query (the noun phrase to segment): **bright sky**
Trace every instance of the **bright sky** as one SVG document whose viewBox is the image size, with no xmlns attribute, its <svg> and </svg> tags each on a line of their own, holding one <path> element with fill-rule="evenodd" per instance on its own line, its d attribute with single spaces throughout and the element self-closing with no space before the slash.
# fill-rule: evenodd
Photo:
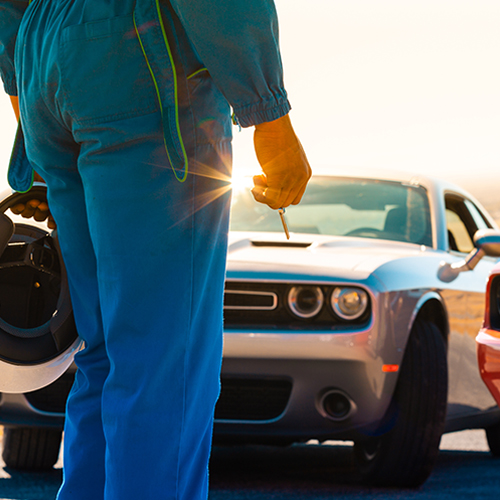
<svg viewBox="0 0 500 500">
<path fill-rule="evenodd" d="M 467 177 L 487 180 L 494 174 L 500 179 L 500 2 L 496 0 L 303 0 L 276 0 L 281 26 L 281 42 L 285 71 L 285 81 L 293 108 L 292 119 L 313 167 L 352 166 L 410 170 L 461 181 Z M 4 178 L 15 126 L 7 97 L 0 96 L 0 178 Z M 239 133 L 235 127 L 235 169 L 248 168 L 259 171 L 252 147 L 251 129 Z"/>
</svg>

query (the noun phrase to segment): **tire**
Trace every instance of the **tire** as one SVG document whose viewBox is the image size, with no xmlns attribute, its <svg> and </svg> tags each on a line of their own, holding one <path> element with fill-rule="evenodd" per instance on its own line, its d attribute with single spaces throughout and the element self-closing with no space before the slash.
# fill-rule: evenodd
<svg viewBox="0 0 500 500">
<path fill-rule="evenodd" d="M 490 450 L 491 454 L 495 457 L 500 457 L 500 423 L 495 425 L 494 425 L 485 429 L 487 440 Z"/>
<path fill-rule="evenodd" d="M 42 471 L 51 469 L 58 459 L 60 449 L 62 434 L 63 430 L 31 427 L 23 428 L 4 428 L 3 447 L 3 452 L 2 457 L 7 467 L 9 468 L 28 471 Z"/>
<path fill-rule="evenodd" d="M 365 482 L 371 485 L 416 488 L 423 484 L 430 474 L 439 452 L 440 439 L 444 430 L 447 402 L 447 389 L 448 383 L 446 346 L 440 331 L 435 324 L 417 318 L 409 338 L 392 402 L 386 416 L 380 426 L 376 436 L 354 443 L 354 454 L 356 462 Z"/>
</svg>

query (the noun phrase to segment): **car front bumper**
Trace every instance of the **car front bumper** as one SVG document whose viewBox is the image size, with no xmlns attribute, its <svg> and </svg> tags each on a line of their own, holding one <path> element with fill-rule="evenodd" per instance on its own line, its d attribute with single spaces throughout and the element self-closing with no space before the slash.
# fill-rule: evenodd
<svg viewBox="0 0 500 500">
<path fill-rule="evenodd" d="M 255 442 L 273 440 L 289 441 L 314 439 L 355 439 L 374 431 L 386 412 L 390 402 L 398 376 L 396 359 L 391 359 L 376 350 L 376 337 L 372 328 L 359 332 L 340 333 L 324 332 L 293 333 L 276 331 L 252 333 L 234 330 L 225 333 L 222 375 L 223 386 L 221 400 L 223 401 L 226 380 L 231 380 L 233 384 L 240 382 L 240 398 L 244 399 L 245 384 L 252 380 L 251 390 L 255 392 L 262 388 L 262 395 L 252 394 L 256 405 L 269 405 L 270 410 L 249 411 L 247 419 L 243 411 L 236 412 L 232 419 L 230 412 L 216 412 L 215 433 L 216 438 Z M 273 383 L 276 390 L 281 386 L 281 392 L 275 396 L 281 401 L 281 409 L 272 398 Z M 287 381 L 289 386 L 288 397 L 283 397 Z M 386 371 L 389 365 L 392 371 Z"/>
</svg>

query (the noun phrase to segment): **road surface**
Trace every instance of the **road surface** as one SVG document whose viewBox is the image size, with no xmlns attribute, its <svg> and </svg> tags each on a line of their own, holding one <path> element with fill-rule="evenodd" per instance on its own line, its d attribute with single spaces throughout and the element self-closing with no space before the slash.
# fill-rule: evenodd
<svg viewBox="0 0 500 500">
<path fill-rule="evenodd" d="M 498 500 L 500 493 L 500 459 L 495 459 L 490 456 L 483 430 L 474 430 L 445 435 L 441 443 L 441 452 L 434 472 L 422 488 L 415 490 L 369 488 L 360 484 L 360 479 L 352 464 L 351 447 L 337 443 L 322 445 L 299 445 L 286 448 L 274 448 L 261 446 L 225 448 L 216 447 L 212 456 L 210 500 L 353 500 L 357 499 L 452 500 Z M 60 459 L 54 471 L 39 474 L 21 473 L 7 469 L 0 460 L 0 500 L 54 500 L 62 476 Z"/>
</svg>

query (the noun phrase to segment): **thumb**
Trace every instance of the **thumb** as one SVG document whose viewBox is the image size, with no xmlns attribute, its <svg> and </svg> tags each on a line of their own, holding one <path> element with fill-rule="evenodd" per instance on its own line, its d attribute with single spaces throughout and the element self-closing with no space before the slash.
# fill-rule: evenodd
<svg viewBox="0 0 500 500">
<path fill-rule="evenodd" d="M 263 174 L 259 174 L 261 175 L 257 175 L 253 176 L 253 180 L 254 186 L 266 188 L 267 186 L 267 177 Z"/>
</svg>

